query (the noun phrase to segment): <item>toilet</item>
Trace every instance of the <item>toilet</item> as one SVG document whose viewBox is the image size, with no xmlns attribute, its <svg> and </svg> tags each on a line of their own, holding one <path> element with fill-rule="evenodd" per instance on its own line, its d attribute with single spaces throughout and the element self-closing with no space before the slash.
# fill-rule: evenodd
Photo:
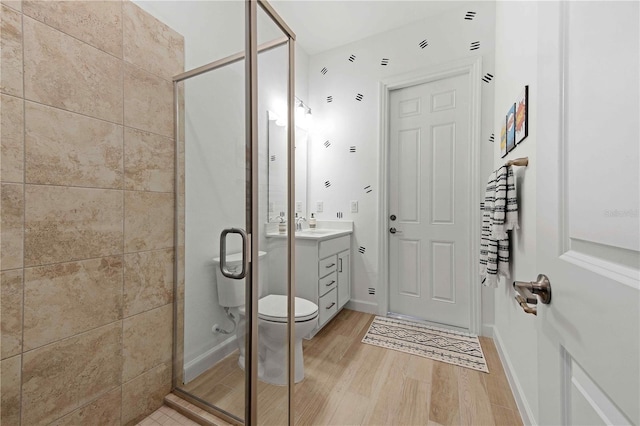
<svg viewBox="0 0 640 426">
<path fill-rule="evenodd" d="M 283 295 L 269 294 L 261 297 L 258 302 L 258 378 L 265 382 L 276 385 L 287 385 L 287 296 Z M 218 299 L 220 306 L 229 308 L 237 314 L 236 335 L 240 353 L 238 364 L 244 370 L 245 298 L 245 279 L 238 280 L 227 278 L 221 273 L 219 265 L 220 259 L 215 257 Z M 302 339 L 307 336 L 317 326 L 318 312 L 318 305 L 306 299 L 295 297 L 295 384 L 304 379 L 304 364 L 302 346 Z M 258 279 L 258 292 L 262 296 L 267 274 L 262 272 L 266 270 L 266 252 L 259 251 L 260 272 Z M 232 272 L 241 268 L 242 253 L 227 254 L 226 261 L 227 267 Z"/>
</svg>

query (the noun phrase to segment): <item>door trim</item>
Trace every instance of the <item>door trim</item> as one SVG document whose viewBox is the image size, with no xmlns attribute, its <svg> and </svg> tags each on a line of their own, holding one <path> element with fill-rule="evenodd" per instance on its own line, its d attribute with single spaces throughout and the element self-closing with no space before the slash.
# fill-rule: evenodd
<svg viewBox="0 0 640 426">
<path fill-rule="evenodd" d="M 380 275 L 377 298 L 379 316 L 389 313 L 389 242 L 387 236 L 387 218 L 389 214 L 388 200 L 389 192 L 389 99 L 391 91 L 459 75 L 468 75 L 470 92 L 470 132 L 471 180 L 470 203 L 472 207 L 470 257 L 473 267 L 479 263 L 480 205 L 481 184 L 480 167 L 480 156 L 481 86 L 482 57 L 460 60 L 392 77 L 381 81 L 379 85 L 380 143 L 379 163 L 378 167 L 380 171 L 379 184 L 380 189 L 379 208 L 381 215 L 379 222 L 379 255 Z M 470 279 L 470 332 L 480 334 L 482 320 L 481 289 L 478 275 L 472 272 Z"/>
</svg>

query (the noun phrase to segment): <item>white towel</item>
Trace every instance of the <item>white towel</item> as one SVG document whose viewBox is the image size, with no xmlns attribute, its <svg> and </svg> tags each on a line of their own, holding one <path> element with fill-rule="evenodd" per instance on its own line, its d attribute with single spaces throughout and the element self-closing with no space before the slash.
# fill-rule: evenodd
<svg viewBox="0 0 640 426">
<path fill-rule="evenodd" d="M 492 172 L 488 179 L 484 202 L 481 206 L 483 213 L 480 258 L 480 274 L 482 278 L 482 283 L 486 286 L 497 287 L 499 275 L 509 279 L 509 240 L 506 231 L 518 228 L 517 219 L 517 205 L 513 175 L 511 167 L 503 167 L 497 171 Z"/>
<path fill-rule="evenodd" d="M 507 230 L 519 229 L 518 222 L 518 210 L 515 181 L 512 166 L 503 166 L 496 172 L 495 195 L 493 219 L 491 232 L 493 237 L 498 240 L 507 239 Z"/>
</svg>

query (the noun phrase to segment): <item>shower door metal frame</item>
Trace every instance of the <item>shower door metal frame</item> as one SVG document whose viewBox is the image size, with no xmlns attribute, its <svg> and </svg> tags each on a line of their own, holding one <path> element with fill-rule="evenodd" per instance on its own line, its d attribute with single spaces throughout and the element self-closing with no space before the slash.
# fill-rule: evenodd
<svg viewBox="0 0 640 426">
<path fill-rule="evenodd" d="M 245 0 L 245 51 L 227 57 L 174 76 L 173 85 L 175 176 L 174 194 L 175 198 L 174 231 L 174 298 L 178 295 L 178 275 L 180 216 L 178 199 L 180 186 L 180 158 L 179 154 L 180 126 L 180 83 L 189 79 L 245 59 L 246 146 L 246 190 L 248 195 L 246 205 L 246 232 L 249 237 L 247 259 L 258 259 L 259 237 L 257 233 L 259 227 L 258 172 L 258 52 L 263 52 L 287 44 L 288 50 L 287 115 L 288 113 L 287 152 L 288 161 L 287 180 L 288 195 L 287 214 L 290 219 L 295 215 L 295 57 L 295 34 L 266 0 Z M 245 412 L 244 425 L 257 425 L 258 339 L 258 293 L 251 277 L 258 277 L 258 262 L 252 262 L 246 278 L 248 284 L 245 306 L 247 316 L 245 346 Z M 287 309 L 287 335 L 288 349 L 287 353 L 288 381 L 288 424 L 292 426 L 294 421 L 295 349 L 295 237 L 294 221 L 288 220 L 287 256 L 288 260 L 287 277 L 288 304 Z M 202 408 L 231 422 L 243 421 L 235 416 L 177 387 L 176 372 L 183 357 L 178 352 L 177 331 L 179 307 L 174 301 L 174 328 L 172 392 Z M 258 46 L 257 41 L 257 8 L 258 4 L 286 35 Z"/>
</svg>

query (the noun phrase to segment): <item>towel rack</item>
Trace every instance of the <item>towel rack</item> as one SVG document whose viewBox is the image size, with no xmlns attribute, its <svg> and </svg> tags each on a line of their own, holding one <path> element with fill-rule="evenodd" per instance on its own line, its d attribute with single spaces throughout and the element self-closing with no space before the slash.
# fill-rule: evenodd
<svg viewBox="0 0 640 426">
<path fill-rule="evenodd" d="M 510 160 L 505 163 L 505 166 L 522 166 L 527 167 L 529 162 L 528 157 L 523 157 L 511 160 Z"/>
</svg>

